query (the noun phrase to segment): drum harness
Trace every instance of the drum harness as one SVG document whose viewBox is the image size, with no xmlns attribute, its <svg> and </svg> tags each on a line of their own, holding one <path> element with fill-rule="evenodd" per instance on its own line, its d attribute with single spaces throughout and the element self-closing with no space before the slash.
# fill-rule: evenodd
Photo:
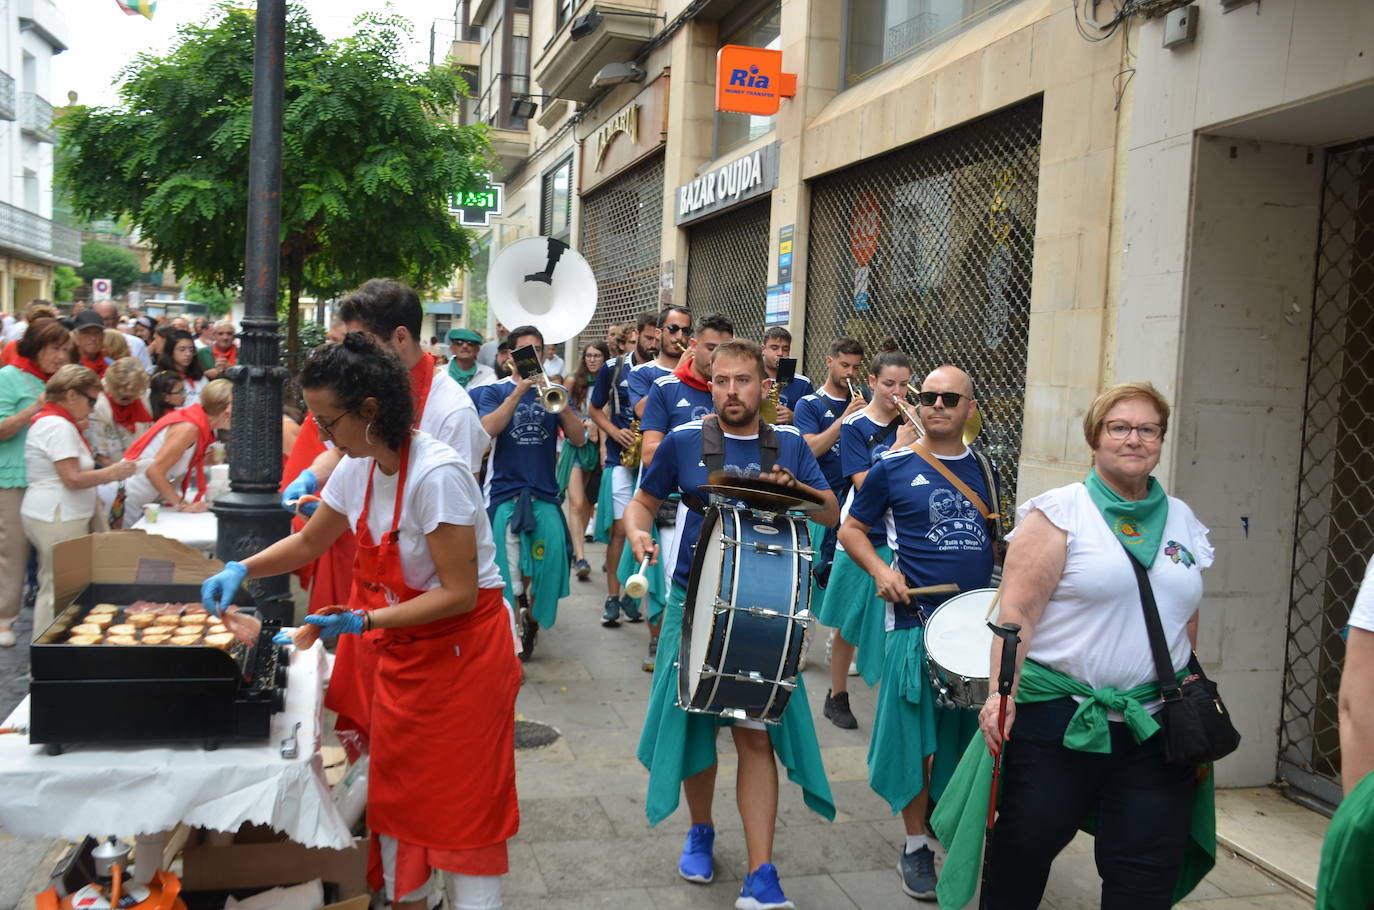
<svg viewBox="0 0 1374 910">
<path fill-rule="evenodd" d="M 701 457 L 708 474 L 724 469 L 724 432 L 716 415 L 707 415 L 702 418 L 701 439 Z M 776 463 L 780 449 L 777 436 L 772 426 L 764 422 L 759 422 L 760 474 L 769 474 Z M 699 514 L 705 514 L 706 504 L 697 494 L 684 491 L 680 494 L 684 505 Z"/>
</svg>

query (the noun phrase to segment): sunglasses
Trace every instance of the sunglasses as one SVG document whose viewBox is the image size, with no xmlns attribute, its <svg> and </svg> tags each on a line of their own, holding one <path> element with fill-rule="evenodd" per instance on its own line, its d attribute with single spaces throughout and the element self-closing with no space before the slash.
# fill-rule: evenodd
<svg viewBox="0 0 1374 910">
<path fill-rule="evenodd" d="M 946 408 L 955 408 L 962 399 L 969 397 L 957 392 L 941 392 L 923 391 L 915 394 L 919 404 L 926 407 L 933 407 L 938 398 Z"/>
<path fill-rule="evenodd" d="M 680 333 L 687 337 L 691 337 L 694 333 L 690 326 L 668 325 L 663 327 L 663 331 L 676 335 Z"/>
</svg>

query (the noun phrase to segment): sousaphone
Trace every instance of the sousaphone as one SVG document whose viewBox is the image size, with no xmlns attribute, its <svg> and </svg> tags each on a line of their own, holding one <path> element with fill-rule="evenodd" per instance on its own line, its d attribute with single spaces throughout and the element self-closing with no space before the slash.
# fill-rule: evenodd
<svg viewBox="0 0 1374 910">
<path fill-rule="evenodd" d="M 495 316 L 509 328 L 530 324 L 539 329 L 547 345 L 568 340 L 579 334 L 593 318 L 597 302 L 597 283 L 592 270 L 586 260 L 562 241 L 541 236 L 518 240 L 501 250 L 491 265 L 488 280 L 489 303 Z M 577 360 L 569 351 L 568 364 Z"/>
</svg>

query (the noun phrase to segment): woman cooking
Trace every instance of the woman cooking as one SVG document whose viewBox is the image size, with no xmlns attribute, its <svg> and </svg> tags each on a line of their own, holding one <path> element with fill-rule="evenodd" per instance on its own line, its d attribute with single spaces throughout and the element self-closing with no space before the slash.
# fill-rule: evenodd
<svg viewBox="0 0 1374 910">
<path fill-rule="evenodd" d="M 36 634 L 47 628 L 53 620 L 53 547 L 60 542 L 105 529 L 103 514 L 98 508 L 97 485 L 129 478 L 136 466 L 128 461 L 117 461 L 112 466 L 96 468 L 91 448 L 81 434 L 101 392 L 101 381 L 96 372 L 80 364 L 68 364 L 58 369 L 46 384 L 45 404 L 35 415 L 25 440 L 25 462 L 28 485 L 22 504 L 23 530 L 38 555 L 39 589 L 35 603 L 33 628 Z"/>
<path fill-rule="evenodd" d="M 1211 866 L 1216 837 L 1209 778 L 1201 785 L 1197 768 L 1165 763 L 1157 718 L 1162 703 L 1133 560 L 1143 568 L 1155 597 L 1172 668 L 1186 668 L 1196 640 L 1203 571 L 1214 561 L 1207 530 L 1183 501 L 1167 496 L 1152 474 L 1158 463 L 1171 409 L 1151 384 L 1132 381 L 1100 392 L 1084 417 L 1084 433 L 1094 458 L 1087 480 L 1048 491 L 1021 505 L 1003 573 L 1000 621 L 1021 624 L 1017 678 L 1000 733 L 996 693 L 978 715 L 987 750 L 970 748 L 955 775 L 969 785 L 965 793 L 951 784 L 932 819 L 943 844 L 951 844 L 967 822 L 979 830 L 964 843 L 982 843 L 990 778 L 989 750 L 1003 749 L 1000 811 L 993 832 L 985 897 L 990 908 L 1033 908 L 1040 904 L 1052 861 L 1091 816 L 1095 816 L 1095 855 L 1103 907 L 1167 908 L 1188 892 Z M 972 894 L 975 865 L 951 852 L 938 890 L 942 906 Z M 954 890 L 950 868 L 969 870 L 961 890 Z M 998 678 L 1000 638 L 993 647 L 991 679 Z M 966 769 L 988 769 L 980 784 Z"/>
<path fill-rule="evenodd" d="M 367 810 L 369 825 L 378 837 L 388 896 L 399 910 L 423 910 L 427 905 L 431 869 L 442 869 L 451 907 L 499 908 L 501 877 L 507 870 L 506 842 L 518 829 L 513 748 L 514 702 L 520 680 L 492 537 L 476 481 L 451 448 L 424 433 L 412 432 L 412 401 L 407 371 L 364 333 L 349 333 L 342 343 L 325 346 L 308 360 L 298 380 L 320 432 L 345 456 L 323 491 L 323 501 L 303 529 L 242 562 L 232 562 L 205 583 L 201 596 L 212 611 L 225 607 L 246 578 L 282 574 L 317 559 L 350 526 L 358 541 L 349 611 L 305 617 L 324 635 L 360 634 L 377 656 L 375 691 L 370 707 L 371 768 Z"/>
<path fill-rule="evenodd" d="M 125 455 L 126 460 L 147 462 L 127 483 L 123 512 L 123 527 L 130 527 L 140 518 L 145 505 L 155 502 L 168 503 L 177 511 L 204 512 L 209 505 L 205 500 L 204 458 L 218 431 L 228 427 L 231 419 L 232 383 L 225 379 L 216 379 L 206 385 L 199 403 L 164 414 L 128 448 Z M 193 479 L 196 491 L 194 498 L 189 498 L 188 493 Z"/>
</svg>

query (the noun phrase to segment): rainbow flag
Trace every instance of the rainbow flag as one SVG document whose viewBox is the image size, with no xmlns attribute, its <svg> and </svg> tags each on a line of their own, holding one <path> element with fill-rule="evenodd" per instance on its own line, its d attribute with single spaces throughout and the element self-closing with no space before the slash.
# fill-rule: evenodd
<svg viewBox="0 0 1374 910">
<path fill-rule="evenodd" d="M 117 5 L 128 15 L 141 15 L 150 20 L 151 20 L 156 10 L 157 4 L 157 0 L 116 0 Z"/>
</svg>

